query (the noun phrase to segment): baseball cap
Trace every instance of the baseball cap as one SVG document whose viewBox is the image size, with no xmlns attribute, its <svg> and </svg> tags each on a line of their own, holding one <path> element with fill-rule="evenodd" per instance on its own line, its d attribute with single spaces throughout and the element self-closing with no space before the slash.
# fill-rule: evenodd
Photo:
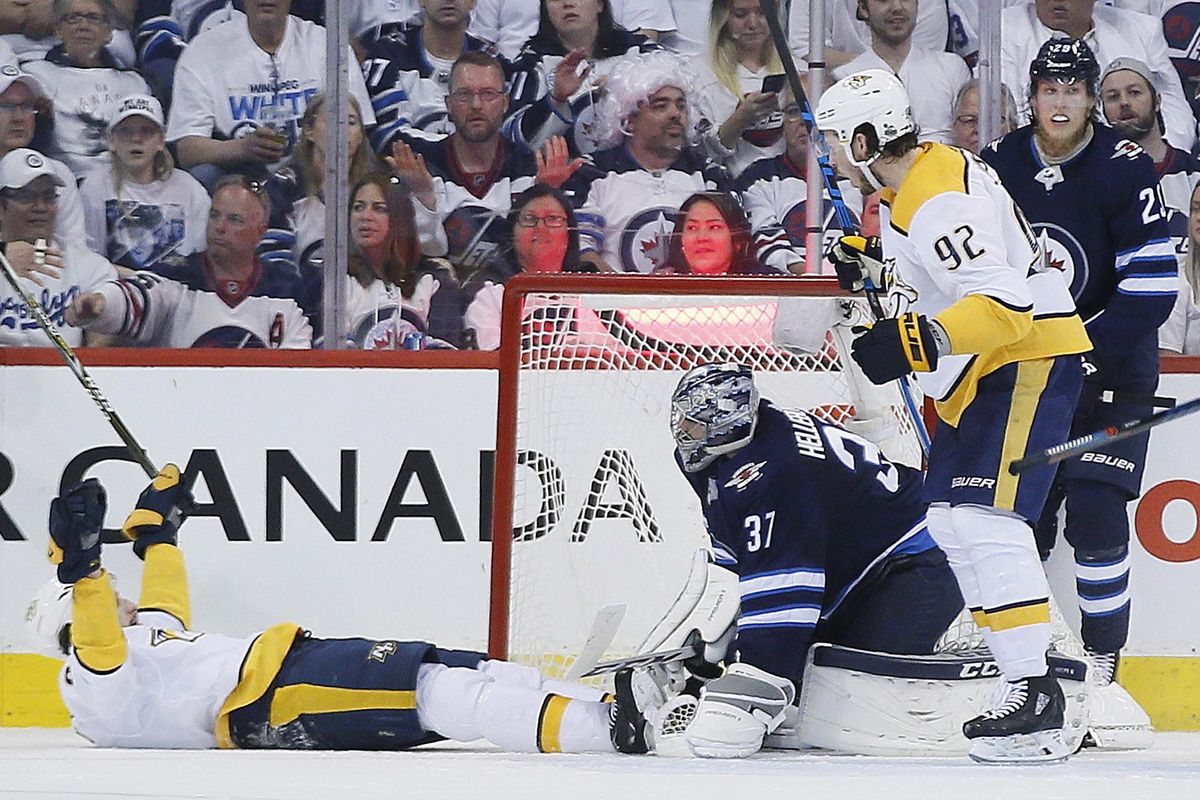
<svg viewBox="0 0 1200 800">
<path fill-rule="evenodd" d="M 26 148 L 17 148 L 0 159 L 0 188 L 9 189 L 21 189 L 37 178 L 46 175 L 51 176 L 57 185 L 64 186 L 63 182 L 50 167 L 49 160 L 37 151 Z"/>
<path fill-rule="evenodd" d="M 1119 57 L 1111 62 L 1104 70 L 1101 79 L 1101 84 L 1112 73 L 1123 70 L 1133 71 L 1145 79 L 1149 86 L 1154 90 L 1154 84 L 1151 71 L 1145 63 L 1135 58 L 1129 57 Z"/>
<path fill-rule="evenodd" d="M 2 64 L 0 68 L 0 93 L 6 91 L 13 83 L 18 82 L 24 83 L 35 95 L 46 98 L 47 95 L 40 82 L 33 76 L 20 70 L 15 64 Z"/>
<path fill-rule="evenodd" d="M 134 116 L 141 116 L 153 121 L 161 128 L 165 128 L 164 117 L 160 102 L 153 96 L 141 94 L 124 96 L 118 103 L 110 121 L 110 127 L 114 127 L 125 119 Z"/>
</svg>

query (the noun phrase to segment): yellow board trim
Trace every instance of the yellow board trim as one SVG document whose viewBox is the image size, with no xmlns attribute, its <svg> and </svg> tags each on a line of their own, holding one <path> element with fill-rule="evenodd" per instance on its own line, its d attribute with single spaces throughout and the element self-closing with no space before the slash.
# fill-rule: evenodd
<svg viewBox="0 0 1200 800">
<path fill-rule="evenodd" d="M 537 740 L 539 751 L 546 753 L 555 753 L 562 752 L 561 737 L 562 722 L 567 708 L 571 702 L 570 698 L 552 694 L 548 696 L 539 719 Z"/>
<path fill-rule="evenodd" d="M 1028 605 L 991 612 L 986 612 L 988 625 L 993 632 L 1000 632 L 1024 626 L 1042 623 L 1048 624 L 1050 620 L 1049 605 L 1046 600 Z"/>
<path fill-rule="evenodd" d="M 63 666 L 63 661 L 35 654 L 0 653 L 0 727 L 70 727 L 70 716 L 61 698 L 58 688 L 58 676 Z"/>
<path fill-rule="evenodd" d="M 416 706 L 416 691 L 399 691 L 360 689 L 321 686 L 309 684 L 297 684 L 277 688 L 272 699 L 269 716 L 269 725 L 280 726 L 294 721 L 301 715 L 335 713 L 380 709 L 413 710 Z"/>
<path fill-rule="evenodd" d="M 1024 361 L 1017 364 L 1013 393 L 1001 450 L 1001 455 L 993 506 L 1009 511 L 1014 511 L 1021 476 L 1012 474 L 1007 467 L 1010 463 L 1026 455 L 1031 431 L 1040 400 L 1046 388 L 1054 362 L 1050 359 L 1041 359 L 1034 361 Z"/>
</svg>

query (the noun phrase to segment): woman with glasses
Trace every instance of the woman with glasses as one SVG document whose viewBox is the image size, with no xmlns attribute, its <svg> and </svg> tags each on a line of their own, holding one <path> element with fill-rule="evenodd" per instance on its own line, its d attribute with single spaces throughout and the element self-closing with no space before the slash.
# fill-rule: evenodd
<svg viewBox="0 0 1200 800">
<path fill-rule="evenodd" d="M 527 42 L 514 63 L 511 84 L 511 115 L 503 130 L 510 139 L 533 150 L 540 149 L 553 135 L 566 137 L 572 153 L 591 153 L 598 143 L 588 134 L 594 120 L 593 106 L 601 95 L 605 76 L 623 55 L 659 49 L 648 37 L 625 30 L 615 23 L 609 0 L 541 0 L 538 31 Z"/>
<path fill-rule="evenodd" d="M 545 184 L 536 184 L 516 197 L 506 223 L 506 235 L 501 258 L 473 275 L 464 288 L 463 329 L 474 335 L 478 348 L 484 350 L 495 350 L 499 345 L 501 313 L 505 283 L 518 272 L 549 273 L 595 273 L 595 268 L 580 261 L 578 231 L 574 212 L 570 203 L 560 191 Z"/>
<path fill-rule="evenodd" d="M 116 12 L 111 0 L 63 0 L 55 3 L 56 33 L 63 42 L 46 53 L 45 60 L 28 62 L 25 69 L 40 81 L 54 105 L 55 133 L 49 154 L 65 162 L 79 179 L 106 162 L 108 149 L 107 129 L 119 99 L 132 94 L 150 94 L 149 87 L 136 71 L 121 68 L 107 46 L 111 40 Z"/>
<path fill-rule="evenodd" d="M 712 0 L 707 52 L 693 60 L 693 67 L 699 76 L 694 100 L 700 120 L 701 141 L 712 158 L 725 166 L 735 178 L 754 160 L 780 154 L 784 149 L 780 93 L 784 85 L 783 69 L 771 39 L 766 19 L 757 0 Z"/>
<path fill-rule="evenodd" d="M 188 255 L 206 248 L 206 228 L 211 199 L 202 185 L 187 172 L 176 168 L 165 144 L 165 123 L 160 102 L 150 95 L 131 95 L 121 99 L 109 130 L 111 162 L 93 171 L 81 184 L 89 247 L 114 263 L 131 269 L 156 271 L 165 264 L 182 262 Z"/>
<path fill-rule="evenodd" d="M 689 197 L 682 205 L 672 234 L 666 263 L 655 272 L 662 274 L 719 276 L 724 275 L 768 275 L 781 273 L 762 264 L 755 258 L 750 224 L 740 206 L 728 195 L 718 192 L 700 192 Z"/>
<path fill-rule="evenodd" d="M 350 210 L 350 248 L 347 267 L 346 316 L 348 323 L 347 337 L 353 345 L 365 349 L 413 349 L 457 347 L 461 337 L 461 308 L 458 284 L 447 261 L 422 256 L 412 209 L 412 194 L 400 180 L 379 171 L 367 174 L 352 185 Z"/>
</svg>

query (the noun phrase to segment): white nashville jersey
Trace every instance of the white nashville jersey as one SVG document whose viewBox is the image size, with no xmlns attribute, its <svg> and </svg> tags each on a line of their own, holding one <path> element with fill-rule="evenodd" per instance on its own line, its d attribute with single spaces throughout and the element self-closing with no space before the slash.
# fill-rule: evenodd
<svg viewBox="0 0 1200 800">
<path fill-rule="evenodd" d="M 102 257 L 81 246 L 72 245 L 56 240 L 53 244 L 64 251 L 65 264 L 61 275 L 56 279 L 42 277 L 45 286 L 39 286 L 29 280 L 21 280 L 23 287 L 42 307 L 66 343 L 72 347 L 79 347 L 84 343 L 81 329 L 65 325 L 64 311 L 79 294 L 90 291 L 117 277 L 115 267 Z M 5 281 L 0 291 L 0 346 L 51 347 L 52 343 L 33 317 L 27 304 Z"/>
<path fill-rule="evenodd" d="M 241 665 L 254 639 L 188 631 L 172 615 L 157 611 L 140 611 L 135 625 L 122 629 L 129 649 L 125 662 L 113 672 L 98 674 L 85 667 L 72 652 L 59 676 L 59 687 L 76 732 L 100 747 L 215 748 L 218 744 L 214 734 L 219 709 L 238 684 Z"/>
<path fill-rule="evenodd" d="M 1032 311 L 1034 319 L 1073 316 L 1076 309 L 1061 271 L 1045 268 L 1040 248 L 1027 222 L 989 165 L 967 151 L 943 145 L 926 144 L 898 193 L 884 189 L 881 205 L 881 238 L 885 256 L 894 262 L 895 285 L 892 293 L 902 301 L 907 296 L 912 310 L 932 318 L 968 295 L 982 295 L 1014 310 Z M 974 354 L 942 355 L 934 372 L 918 374 L 925 393 L 941 401 L 957 388 L 960 377 L 971 365 Z"/>
</svg>

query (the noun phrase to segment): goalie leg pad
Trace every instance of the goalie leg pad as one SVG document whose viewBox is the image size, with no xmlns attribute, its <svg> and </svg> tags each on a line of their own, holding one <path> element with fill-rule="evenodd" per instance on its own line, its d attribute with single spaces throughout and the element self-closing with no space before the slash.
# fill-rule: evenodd
<svg viewBox="0 0 1200 800">
<path fill-rule="evenodd" d="M 723 676 L 711 682 L 705 687 L 694 718 L 686 734 L 688 745 L 695 755 L 712 758 L 740 758 L 752 755 L 762 748 L 764 739 L 784 721 L 787 708 L 795 699 L 795 690 L 791 682 L 749 665 L 739 663 L 731 666 Z"/>
</svg>

